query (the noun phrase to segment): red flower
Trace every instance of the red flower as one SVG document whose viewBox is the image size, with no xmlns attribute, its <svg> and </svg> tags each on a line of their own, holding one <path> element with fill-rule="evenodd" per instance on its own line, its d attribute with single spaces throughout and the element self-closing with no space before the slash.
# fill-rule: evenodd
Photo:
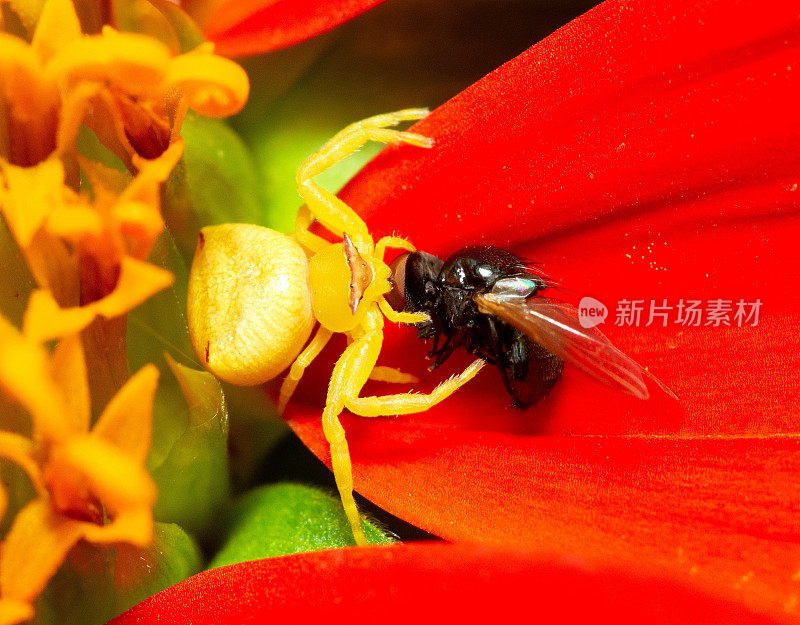
<svg viewBox="0 0 800 625">
<path fill-rule="evenodd" d="M 357 490 L 385 509 L 443 538 L 577 555 L 592 561 L 646 561 L 674 576 L 728 588 L 756 609 L 797 612 L 800 593 L 800 445 L 798 361 L 800 352 L 797 242 L 800 238 L 800 118 L 795 111 L 800 94 L 800 17 L 792 3 L 734 2 L 649 4 L 608 0 L 463 92 L 414 128 L 437 142 L 430 152 L 403 147 L 384 151 L 341 195 L 363 213 L 376 236 L 397 232 L 442 258 L 468 243 L 493 243 L 545 264 L 545 270 L 570 290 L 559 296 L 574 302 L 589 294 L 612 308 L 622 300 L 644 300 L 641 327 L 616 327 L 612 314 L 603 328 L 613 342 L 660 378 L 681 397 L 682 411 L 664 396 L 639 403 L 604 388 L 569 369 L 548 400 L 523 413 L 512 408 L 495 371 L 490 370 L 435 409 L 418 416 L 375 420 L 345 417 Z M 317 363 L 290 408 L 291 426 L 319 457 L 329 460 L 318 417 L 331 364 Z M 679 301 L 762 301 L 759 325 L 685 326 L 674 322 Z M 380 362 L 420 374 L 430 386 L 456 368 L 426 374 L 425 349 L 409 328 L 389 329 Z M 660 318 L 646 327 L 650 304 L 673 306 L 665 328 Z M 367 392 L 387 392 L 387 386 L 375 384 Z"/>
<path fill-rule="evenodd" d="M 328 31 L 379 4 L 385 0 L 222 0 L 215 2 L 184 0 L 185 8 L 197 18 L 207 39 L 215 43 L 217 53 L 228 56 L 246 56 L 287 47 Z"/>
<path fill-rule="evenodd" d="M 347 619 L 365 617 L 385 623 L 406 623 L 422 617 L 426 623 L 440 619 L 444 622 L 496 622 L 523 615 L 535 621 L 567 623 L 599 622 L 614 614 L 614 623 L 768 623 L 772 619 L 744 611 L 739 605 L 724 599 L 711 597 L 671 580 L 665 581 L 613 567 L 597 569 L 576 561 L 463 545 L 416 544 L 376 548 L 355 548 L 302 554 L 243 563 L 204 572 L 154 596 L 111 622 L 115 625 L 150 623 L 188 625 L 210 623 L 231 625 L 239 623 Z"/>
</svg>

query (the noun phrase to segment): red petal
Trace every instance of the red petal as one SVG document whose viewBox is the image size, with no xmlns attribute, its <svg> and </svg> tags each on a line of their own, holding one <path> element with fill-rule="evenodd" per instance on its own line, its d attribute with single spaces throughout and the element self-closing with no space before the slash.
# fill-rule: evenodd
<svg viewBox="0 0 800 625">
<path fill-rule="evenodd" d="M 380 616 L 380 622 L 405 623 L 422 618 L 427 623 L 439 618 L 444 622 L 499 622 L 503 618 L 523 615 L 538 622 L 580 623 L 612 621 L 616 623 L 760 623 L 773 621 L 764 616 L 745 612 L 741 606 L 716 596 L 703 594 L 670 580 L 661 580 L 617 568 L 595 567 L 581 560 L 555 559 L 471 546 L 421 544 L 363 549 L 356 548 L 301 554 L 239 564 L 203 572 L 158 594 L 111 622 L 115 625 L 140 623 L 179 624 L 274 622 L 307 622 Z"/>
<path fill-rule="evenodd" d="M 375 235 L 406 234 L 420 248 L 444 257 L 467 243 L 485 242 L 509 248 L 538 261 L 568 289 L 566 300 L 592 295 L 612 308 L 622 299 L 762 299 L 762 316 L 758 327 L 617 327 L 610 322 L 602 328 L 615 343 L 679 394 L 685 415 L 663 398 L 641 402 L 611 392 L 569 369 L 548 400 L 524 413 L 511 409 L 496 372 L 490 370 L 432 411 L 396 420 L 343 419 L 353 455 L 356 489 L 392 513 L 446 538 L 597 555 L 631 553 L 697 579 L 721 581 L 759 607 L 798 610 L 800 547 L 800 441 L 797 412 L 800 401 L 800 305 L 797 243 L 800 239 L 800 129 L 799 18 L 794 3 L 733 2 L 696 3 L 690 0 L 665 4 L 607 1 L 442 106 L 415 129 L 436 139 L 433 151 L 404 147 L 385 150 L 341 195 L 365 214 Z M 328 363 L 318 366 L 293 406 L 291 425 L 318 456 L 329 460 L 319 424 L 320 394 L 331 368 Z M 409 328 L 388 329 L 381 361 L 423 375 L 429 386 L 448 372 L 425 373 L 424 349 Z M 392 392 L 387 385 L 373 385 L 366 392 Z"/>
<path fill-rule="evenodd" d="M 248 56 L 287 47 L 326 32 L 379 4 L 385 0 L 225 0 L 209 15 L 202 19 L 202 27 L 207 39 L 216 43 L 216 53 L 227 56 Z"/>
</svg>

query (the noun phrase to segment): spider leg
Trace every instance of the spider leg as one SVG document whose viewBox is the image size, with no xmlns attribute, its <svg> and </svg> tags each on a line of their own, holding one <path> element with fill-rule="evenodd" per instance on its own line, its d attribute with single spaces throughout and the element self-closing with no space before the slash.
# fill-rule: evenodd
<svg viewBox="0 0 800 625">
<path fill-rule="evenodd" d="M 352 413 L 365 417 L 374 417 L 424 412 L 448 397 L 474 377 L 486 363 L 482 360 L 478 358 L 462 372 L 439 384 L 430 394 L 407 393 L 379 396 L 356 397 L 345 400 L 345 405 Z"/>
<path fill-rule="evenodd" d="M 294 231 L 295 239 L 304 247 L 314 253 L 318 252 L 330 245 L 330 242 L 308 230 L 314 220 L 313 216 L 307 206 L 302 206 L 298 211 L 295 222 Z"/>
<path fill-rule="evenodd" d="M 419 378 L 411 374 L 403 372 L 395 368 L 375 365 L 369 377 L 370 380 L 392 383 L 415 383 L 419 382 Z"/>
<path fill-rule="evenodd" d="M 366 331 L 351 342 L 335 364 L 328 388 L 326 403 L 322 416 L 323 431 L 330 448 L 332 469 L 344 510 L 348 518 L 355 541 L 357 545 L 366 545 L 367 541 L 362 529 L 361 520 L 353 495 L 353 486 L 352 465 L 344 429 L 339 419 L 339 415 L 344 409 L 346 396 L 356 395 L 366 382 L 376 363 L 380 350 L 381 342 L 382 318 L 379 311 L 374 309 L 367 312 L 364 323 Z"/>
<path fill-rule="evenodd" d="M 353 494 L 353 484 L 352 467 L 346 435 L 338 416 L 342 408 L 328 403 L 323 411 L 322 419 L 323 431 L 330 448 L 331 464 L 342 505 L 351 527 L 356 544 L 362 546 L 368 544 L 362 528 L 361 519 Z"/>
<path fill-rule="evenodd" d="M 423 411 L 446 398 L 475 375 L 483 365 L 483 361 L 477 360 L 461 374 L 441 384 L 429 395 L 406 394 L 360 398 L 359 393 L 375 368 L 383 341 L 383 315 L 377 307 L 372 307 L 367 313 L 353 341 L 345 350 L 335 365 L 329 385 L 325 408 L 323 412 L 323 430 L 330 446 L 332 468 L 341 499 L 357 544 L 362 545 L 366 544 L 357 507 L 353 495 L 352 465 L 344 429 L 338 416 L 346 407 L 356 414 L 363 416 L 395 415 Z"/>
<path fill-rule="evenodd" d="M 416 250 L 415 246 L 407 240 L 400 237 L 388 236 L 382 238 L 376 243 L 374 256 L 383 262 L 385 251 L 389 247 L 397 249 L 402 249 L 411 252 L 417 251 Z"/>
<path fill-rule="evenodd" d="M 278 405 L 278 413 L 283 414 L 286 406 L 302 376 L 305 370 L 308 366 L 318 355 L 332 336 L 332 332 L 320 325 L 316 333 L 310 342 L 294 361 L 288 373 L 281 386 Z"/>
<path fill-rule="evenodd" d="M 426 109 L 408 109 L 401 111 L 372 117 L 350 125 L 333 137 L 317 152 L 308 157 L 298 170 L 296 179 L 299 193 L 315 217 L 327 228 L 340 237 L 344 231 L 351 236 L 356 244 L 367 242 L 371 245 L 371 238 L 365 223 L 348 205 L 315 182 L 314 177 L 356 151 L 370 140 L 386 143 L 407 143 L 421 147 L 431 147 L 433 143 L 431 139 L 414 133 L 397 131 L 385 127 L 396 125 L 402 121 L 418 119 L 428 114 Z"/>
<path fill-rule="evenodd" d="M 352 374 L 343 385 L 338 395 L 349 410 L 355 414 L 366 417 L 385 416 L 422 412 L 442 401 L 474 377 L 485 363 L 479 359 L 470 364 L 463 372 L 441 383 L 430 394 L 412 393 L 405 393 L 393 395 L 361 397 L 359 395 L 369 375 L 374 369 L 383 341 L 383 321 L 379 312 L 373 309 L 364 320 L 365 333 L 354 342 L 353 346 L 359 346 L 362 356 L 359 362 L 351 362 L 350 371 L 359 371 L 358 375 Z M 334 384 L 333 377 L 330 385 Z"/>
<path fill-rule="evenodd" d="M 383 296 L 378 302 L 379 308 L 386 318 L 395 323 L 414 324 L 428 321 L 430 318 L 428 314 L 424 312 L 417 312 L 413 313 L 409 312 L 403 312 L 395 311 L 389 304 Z"/>
</svg>

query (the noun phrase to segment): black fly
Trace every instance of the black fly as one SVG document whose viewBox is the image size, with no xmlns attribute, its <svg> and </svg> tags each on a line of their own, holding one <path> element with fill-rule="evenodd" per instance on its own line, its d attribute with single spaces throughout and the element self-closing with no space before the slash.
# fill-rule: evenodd
<svg viewBox="0 0 800 625">
<path fill-rule="evenodd" d="M 542 296 L 541 292 L 550 285 L 544 277 L 532 271 L 525 261 L 502 249 L 489 246 L 472 246 L 461 249 L 445 261 L 425 252 L 413 252 L 402 255 L 393 264 L 394 304 L 410 312 L 427 312 L 431 320 L 416 325 L 419 338 L 433 341 L 429 356 L 433 361 L 431 369 L 438 367 L 460 346 L 496 366 L 515 405 L 525 408 L 548 394 L 561 375 L 565 360 L 599 381 L 641 399 L 647 399 L 650 394 L 643 378 L 649 377 L 670 395 L 675 396 L 634 361 L 613 346 L 603 334 L 595 329 L 585 329 L 579 323 L 576 309 L 569 304 Z"/>
</svg>

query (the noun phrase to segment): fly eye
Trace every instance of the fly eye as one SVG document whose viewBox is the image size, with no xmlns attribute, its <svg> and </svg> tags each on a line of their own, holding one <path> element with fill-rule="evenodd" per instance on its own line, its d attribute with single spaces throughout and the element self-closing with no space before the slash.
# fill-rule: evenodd
<svg viewBox="0 0 800 625">
<path fill-rule="evenodd" d="M 392 305 L 407 312 L 415 312 L 427 310 L 437 294 L 438 285 L 437 281 L 442 265 L 442 261 L 431 254 L 417 251 L 402 255 L 391 264 L 394 276 L 393 283 L 398 295 L 404 299 L 396 298 Z"/>
<path fill-rule="evenodd" d="M 392 286 L 392 290 L 386 295 L 386 299 L 395 310 L 402 311 L 405 306 L 406 272 L 407 261 L 410 255 L 409 253 L 404 253 L 395 258 L 390 265 L 391 272 L 391 276 L 389 280 Z"/>
</svg>

